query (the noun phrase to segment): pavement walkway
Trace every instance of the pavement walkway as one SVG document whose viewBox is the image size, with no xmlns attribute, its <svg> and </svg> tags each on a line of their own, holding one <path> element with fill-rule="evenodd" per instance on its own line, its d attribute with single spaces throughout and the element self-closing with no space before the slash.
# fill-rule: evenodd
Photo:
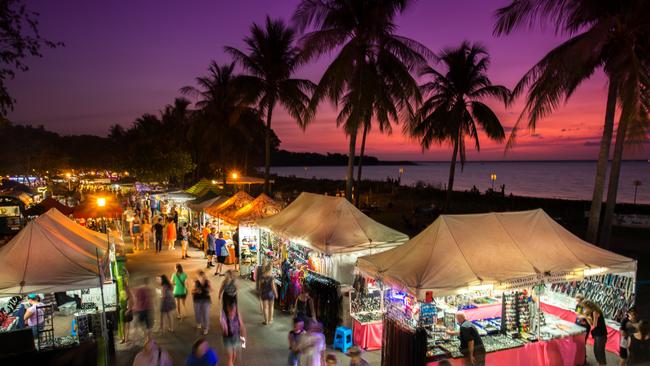
<svg viewBox="0 0 650 366">
<path fill-rule="evenodd" d="M 263 319 L 252 280 L 238 279 L 239 290 L 238 302 L 248 333 L 246 348 L 240 352 L 238 365 L 287 365 L 288 347 L 287 335 L 292 325 L 291 316 L 276 310 L 274 324 L 267 326 L 262 324 Z M 199 269 L 205 270 L 212 285 L 212 304 L 210 320 L 211 327 L 207 338 L 220 358 L 226 357 L 219 327 L 219 318 L 221 311 L 221 304 L 218 299 L 217 294 L 224 277 L 213 275 L 214 269 L 206 270 L 206 263 L 202 253 L 196 250 L 190 250 L 191 259 L 180 260 L 180 247 L 174 251 L 163 250 L 159 255 L 152 250 L 142 251 L 127 255 L 127 266 L 130 276 L 130 285 L 132 289 L 142 284 L 143 277 L 150 277 L 152 284 L 157 283 L 154 278 L 164 273 L 169 276 L 174 272 L 176 263 L 181 263 L 188 276 L 188 284 L 192 281 Z M 175 365 L 184 365 L 191 350 L 192 344 L 200 335 L 195 326 L 192 299 L 189 295 L 184 318 L 179 322 L 175 319 L 174 333 L 154 332 L 154 337 L 158 342 L 171 356 Z M 130 366 L 137 352 L 142 348 L 144 336 L 142 332 L 132 329 L 129 344 L 117 344 L 116 366 Z M 380 351 L 364 352 L 364 358 L 373 366 L 380 366 Z M 328 349 L 328 352 L 336 354 L 340 365 L 347 365 L 350 359 L 340 352 Z M 616 355 L 608 352 L 608 365 L 614 365 L 618 363 Z M 588 346 L 589 365 L 596 365 L 593 356 L 592 348 Z M 154 330 L 159 328 L 159 313 L 156 308 Z M 226 269 L 233 267 L 225 265 Z"/>
</svg>

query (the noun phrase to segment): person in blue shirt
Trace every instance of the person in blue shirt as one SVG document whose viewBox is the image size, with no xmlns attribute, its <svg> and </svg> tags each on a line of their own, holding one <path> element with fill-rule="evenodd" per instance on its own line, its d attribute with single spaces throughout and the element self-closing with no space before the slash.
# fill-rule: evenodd
<svg viewBox="0 0 650 366">
<path fill-rule="evenodd" d="M 216 353 L 210 346 L 206 338 L 200 338 L 193 343 L 191 355 L 188 357 L 186 365 L 189 366 L 213 366 L 217 365 L 219 361 L 218 357 Z"/>
<path fill-rule="evenodd" d="M 223 233 L 219 231 L 218 238 L 215 244 L 215 250 L 217 257 L 217 264 L 215 272 L 215 276 L 220 276 L 224 275 L 222 272 L 222 268 L 225 261 L 228 256 L 228 250 L 226 245 L 226 241 L 223 238 Z"/>
</svg>

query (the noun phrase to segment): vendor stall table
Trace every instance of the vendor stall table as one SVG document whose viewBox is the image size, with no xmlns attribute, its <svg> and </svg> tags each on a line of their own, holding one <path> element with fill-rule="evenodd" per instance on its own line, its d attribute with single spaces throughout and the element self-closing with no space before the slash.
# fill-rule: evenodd
<svg viewBox="0 0 650 366">
<path fill-rule="evenodd" d="M 366 323 L 362 323 L 353 318 L 353 340 L 354 344 L 368 351 L 381 349 L 382 345 L 383 324 L 383 320 Z"/>
<path fill-rule="evenodd" d="M 574 366 L 582 363 L 585 357 L 585 339 L 584 335 L 574 335 L 574 336 L 550 340 L 549 341 L 529 343 L 517 348 L 510 349 L 496 352 L 488 353 L 486 357 L 486 365 L 502 365 L 517 366 L 540 365 Z M 454 359 L 449 359 L 452 365 L 464 365 L 464 360 L 459 358 Z M 436 366 L 440 362 L 436 361 L 427 364 L 427 366 Z"/>
<path fill-rule="evenodd" d="M 576 318 L 576 313 L 573 311 L 565 309 L 549 304 L 542 302 L 541 307 L 542 311 L 556 316 L 562 319 L 567 321 L 574 322 Z M 606 325 L 607 331 L 607 339 L 606 350 L 611 352 L 618 353 L 620 346 L 620 331 L 617 329 L 609 325 Z M 593 344 L 593 338 L 589 337 L 589 344 Z"/>
</svg>

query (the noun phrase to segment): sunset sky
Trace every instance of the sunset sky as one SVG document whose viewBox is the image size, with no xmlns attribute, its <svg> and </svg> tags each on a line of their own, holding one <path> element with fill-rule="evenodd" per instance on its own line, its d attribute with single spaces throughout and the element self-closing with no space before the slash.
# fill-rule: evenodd
<svg viewBox="0 0 650 366">
<path fill-rule="evenodd" d="M 179 88 L 193 83 L 196 76 L 205 74 L 208 63 L 213 59 L 220 63 L 229 61 L 223 50 L 224 44 L 241 48 L 251 22 L 263 22 L 265 15 L 289 19 L 298 1 L 241 0 L 237 1 L 213 0 L 171 1 L 167 0 L 107 1 L 68 0 L 64 1 L 30 0 L 27 5 L 41 13 L 41 31 L 49 39 L 65 42 L 65 47 L 44 51 L 44 58 L 29 61 L 30 71 L 19 75 L 10 84 L 10 89 L 18 101 L 14 112 L 9 116 L 13 122 L 37 125 L 62 133 L 88 133 L 106 135 L 109 126 L 116 123 L 127 126 L 142 113 L 156 113 L 178 96 Z M 398 34 L 416 39 L 434 51 L 468 40 L 482 42 L 491 54 L 492 64 L 489 73 L 494 83 L 513 87 L 525 71 L 564 38 L 546 30 L 522 31 L 510 36 L 497 38 L 492 36 L 493 12 L 508 0 L 441 1 L 419 0 L 397 19 Z M 606 86 L 602 73 L 597 73 L 557 112 L 540 122 L 534 134 L 522 135 L 517 146 L 504 157 L 504 146 L 483 139 L 481 153 L 469 152 L 469 158 L 476 160 L 579 159 L 596 159 L 603 120 Z M 283 110 L 274 115 L 274 129 L 282 141 L 282 148 L 294 151 L 347 152 L 346 136 L 335 125 L 336 108 L 324 104 L 312 125 L 303 133 Z M 368 139 L 367 153 L 385 159 L 448 160 L 452 149 L 444 145 L 423 153 L 418 144 L 402 137 L 399 125 L 391 137 L 372 133 Z M 331 57 L 325 57 L 301 70 L 297 76 L 317 81 Z M 520 100 L 508 110 L 492 101 L 505 126 L 512 126 L 521 111 Z M 648 148 L 628 154 L 629 158 L 648 158 Z"/>
</svg>

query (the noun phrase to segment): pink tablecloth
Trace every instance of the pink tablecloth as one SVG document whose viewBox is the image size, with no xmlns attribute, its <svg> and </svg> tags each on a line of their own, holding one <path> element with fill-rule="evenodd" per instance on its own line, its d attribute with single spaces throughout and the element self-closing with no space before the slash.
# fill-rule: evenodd
<svg viewBox="0 0 650 366">
<path fill-rule="evenodd" d="M 531 365 L 574 366 L 584 363 L 585 353 L 585 340 L 583 334 L 574 336 L 542 342 L 529 343 L 522 347 L 490 353 L 487 354 L 486 363 L 488 365 L 527 366 Z M 463 359 L 450 359 L 451 365 L 463 365 Z M 427 364 L 427 366 L 438 366 L 438 361 Z"/>
<path fill-rule="evenodd" d="M 502 309 L 502 303 L 495 303 L 497 304 L 483 305 L 473 309 L 464 310 L 465 316 L 466 314 L 466 319 L 471 321 L 476 320 L 484 319 L 488 318 L 501 317 Z"/>
<path fill-rule="evenodd" d="M 363 324 L 354 319 L 353 320 L 353 343 L 358 346 L 366 350 L 376 350 L 381 349 L 382 345 L 383 326 L 383 322 L 363 323 Z"/>
<path fill-rule="evenodd" d="M 570 322 L 574 322 L 576 318 L 576 313 L 573 311 L 561 308 L 550 304 L 542 303 L 541 307 L 544 312 L 549 314 L 554 315 L 562 319 Z M 618 354 L 620 346 L 620 330 L 607 326 L 607 331 L 608 335 L 607 339 L 606 350 Z M 593 340 L 590 336 L 588 343 L 593 345 Z"/>
</svg>

